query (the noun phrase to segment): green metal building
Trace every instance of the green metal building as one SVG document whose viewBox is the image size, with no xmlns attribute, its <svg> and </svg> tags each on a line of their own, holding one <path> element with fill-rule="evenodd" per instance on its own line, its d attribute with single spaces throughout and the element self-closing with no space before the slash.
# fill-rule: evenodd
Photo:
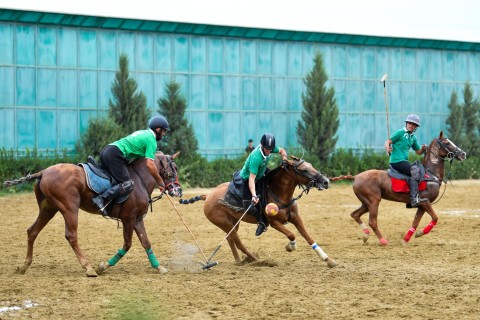
<svg viewBox="0 0 480 320">
<path fill-rule="evenodd" d="M 418 113 L 423 121 L 418 134 L 420 141 L 428 142 L 442 130 L 446 130 L 445 121 L 449 113 L 447 105 L 454 89 L 461 95 L 465 82 L 469 81 L 476 93 L 480 92 L 480 43 L 277 30 L 140 20 L 0 9 L 0 148 L 22 151 L 35 148 L 42 152 L 65 149 L 74 153 L 75 144 L 86 127 L 90 118 L 106 114 L 119 55 L 126 52 L 130 62 L 130 72 L 147 98 L 147 104 L 155 113 L 158 99 L 164 95 L 165 83 L 173 79 L 180 83 L 188 104 L 186 116 L 193 125 L 201 154 L 209 158 L 241 155 L 249 137 L 257 142 L 265 131 L 274 133 L 279 144 L 286 147 L 297 147 L 296 128 L 302 109 L 303 78 L 312 69 L 314 52 L 320 51 L 323 55 L 330 86 L 334 87 L 340 112 L 337 148 L 382 148 L 387 135 L 387 128 L 383 86 L 380 79 L 384 73 L 389 75 L 386 88 L 388 100 L 390 130 L 400 129 L 407 114 Z"/>
</svg>

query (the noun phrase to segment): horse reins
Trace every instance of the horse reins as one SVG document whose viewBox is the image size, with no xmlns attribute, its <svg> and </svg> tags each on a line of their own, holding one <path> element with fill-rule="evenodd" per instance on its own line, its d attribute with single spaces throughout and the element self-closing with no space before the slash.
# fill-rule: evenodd
<svg viewBox="0 0 480 320">
<path fill-rule="evenodd" d="M 290 207 L 298 200 L 302 197 L 304 193 L 308 194 L 308 193 L 311 188 L 315 183 L 315 178 L 309 182 L 308 186 L 303 186 L 305 185 L 301 184 L 298 186 L 304 190 L 297 197 L 293 198 L 287 203 L 286 204 L 282 202 L 278 195 L 274 193 L 269 184 L 267 182 L 267 191 L 274 199 L 276 203 L 280 204 L 280 206 L 278 206 L 279 210 L 282 209 L 287 208 L 287 222 L 291 221 L 290 220 L 290 214 L 291 212 Z M 293 168 L 295 172 L 302 176 L 311 179 L 305 175 L 300 171 L 297 169 L 304 161 L 305 160 L 301 160 L 296 166 L 294 164 Z M 285 171 L 294 177 L 296 176 L 293 174 L 284 166 Z"/>
<path fill-rule="evenodd" d="M 427 167 L 426 168 L 427 171 L 432 174 L 439 180 L 440 180 L 440 185 L 442 182 L 445 183 L 445 186 L 441 196 L 435 201 L 431 203 L 432 205 L 438 203 L 441 199 L 445 193 L 448 182 L 449 182 L 453 185 L 451 181 L 449 180 L 452 168 L 453 162 L 454 159 L 459 149 L 457 146 L 454 151 L 449 151 L 444 143 L 438 138 L 437 137 L 436 142 L 443 148 L 448 151 L 447 155 L 444 157 L 442 157 L 437 154 L 432 150 L 429 151 L 438 159 L 444 161 L 449 161 L 450 165 L 450 167 L 447 173 L 446 178 L 447 179 L 443 179 L 439 177 Z"/>
</svg>

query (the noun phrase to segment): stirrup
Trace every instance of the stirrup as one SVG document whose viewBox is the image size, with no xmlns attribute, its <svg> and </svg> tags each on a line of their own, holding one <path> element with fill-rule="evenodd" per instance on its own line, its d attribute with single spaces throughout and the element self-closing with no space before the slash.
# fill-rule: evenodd
<svg viewBox="0 0 480 320">
<path fill-rule="evenodd" d="M 92 198 L 92 203 L 97 207 L 98 211 L 103 217 L 107 217 L 108 215 L 106 208 L 110 203 L 112 201 L 110 201 L 105 204 L 103 198 L 100 196 L 96 196 Z"/>
<path fill-rule="evenodd" d="M 428 201 L 428 199 L 424 198 L 420 198 L 418 194 L 412 199 L 411 200 L 411 206 L 414 207 L 418 207 L 420 204 Z"/>
</svg>

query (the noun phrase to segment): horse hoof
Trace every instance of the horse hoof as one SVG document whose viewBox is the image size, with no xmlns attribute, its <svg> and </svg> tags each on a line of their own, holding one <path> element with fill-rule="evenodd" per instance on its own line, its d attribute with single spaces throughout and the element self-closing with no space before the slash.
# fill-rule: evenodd
<svg viewBox="0 0 480 320">
<path fill-rule="evenodd" d="M 86 276 L 89 277 L 97 277 L 98 275 L 96 271 L 91 267 L 89 267 L 88 269 L 87 267 Z"/>
<path fill-rule="evenodd" d="M 364 233 L 362 239 L 364 244 L 367 242 L 369 238 L 369 234 Z"/>
<path fill-rule="evenodd" d="M 406 246 L 410 243 L 407 241 L 403 240 L 402 242 L 404 246 Z"/>
<path fill-rule="evenodd" d="M 289 242 L 285 247 L 285 248 L 287 252 L 291 252 L 296 250 L 296 245 L 291 245 Z"/>
<path fill-rule="evenodd" d="M 98 275 L 102 275 L 109 267 L 108 263 L 104 262 L 100 262 L 99 266 L 97 267 L 96 272 Z"/>
<path fill-rule="evenodd" d="M 424 234 L 423 230 L 417 230 L 415 234 L 416 239 L 418 237 L 420 237 L 424 235 Z"/>
<path fill-rule="evenodd" d="M 326 260 L 328 266 L 331 268 L 338 266 L 338 263 L 334 260 L 329 257 Z"/>
<path fill-rule="evenodd" d="M 17 267 L 16 272 L 14 273 L 22 275 L 25 274 L 28 268 L 28 267 L 23 266 L 21 267 Z"/>
<path fill-rule="evenodd" d="M 168 272 L 168 270 L 162 266 L 158 266 L 160 267 L 157 267 L 157 269 L 160 274 L 164 274 Z"/>
<path fill-rule="evenodd" d="M 379 241 L 379 242 L 381 246 L 387 246 L 389 242 L 385 238 L 381 238 Z"/>
</svg>

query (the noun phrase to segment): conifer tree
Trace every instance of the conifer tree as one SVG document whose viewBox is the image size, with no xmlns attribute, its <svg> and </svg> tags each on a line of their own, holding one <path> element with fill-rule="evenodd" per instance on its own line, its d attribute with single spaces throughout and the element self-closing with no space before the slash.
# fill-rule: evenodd
<svg viewBox="0 0 480 320">
<path fill-rule="evenodd" d="M 126 135 L 138 130 L 145 129 L 147 127 L 151 112 L 147 107 L 145 95 L 141 92 L 136 92 L 138 86 L 136 81 L 129 76 L 128 63 L 128 56 L 122 53 L 119 58 L 119 68 L 116 73 L 115 79 L 112 85 L 112 92 L 113 98 L 109 100 L 109 115 L 121 128 L 123 134 Z"/>
<path fill-rule="evenodd" d="M 451 95 L 450 101 L 448 105 L 449 111 L 450 109 L 450 114 L 446 120 L 447 135 L 450 139 L 459 145 L 461 145 L 462 141 L 464 137 L 462 132 L 463 126 L 463 114 L 462 107 L 458 103 L 458 99 L 457 94 L 454 90 Z"/>
<path fill-rule="evenodd" d="M 198 144 L 192 125 L 188 123 L 187 119 L 185 117 L 185 113 L 187 105 L 185 97 L 181 93 L 180 88 L 180 84 L 174 81 L 171 81 L 165 85 L 164 96 L 158 99 L 158 112 L 168 120 L 170 129 L 165 137 L 160 142 L 160 150 L 167 154 L 172 154 L 180 150 L 181 154 L 179 159 L 187 161 L 197 156 Z"/>
<path fill-rule="evenodd" d="M 302 147 L 310 153 L 317 156 L 320 161 L 325 161 L 329 154 L 333 152 L 337 141 L 336 133 L 339 125 L 338 115 L 339 111 L 335 100 L 333 87 L 328 89 L 326 88 L 326 84 L 328 77 L 324 69 L 323 62 L 323 58 L 320 52 L 317 52 L 314 58 L 314 65 L 310 73 L 309 72 L 304 80 L 306 91 L 302 95 L 303 109 L 300 120 L 297 125 L 297 132 L 298 140 Z"/>
</svg>

